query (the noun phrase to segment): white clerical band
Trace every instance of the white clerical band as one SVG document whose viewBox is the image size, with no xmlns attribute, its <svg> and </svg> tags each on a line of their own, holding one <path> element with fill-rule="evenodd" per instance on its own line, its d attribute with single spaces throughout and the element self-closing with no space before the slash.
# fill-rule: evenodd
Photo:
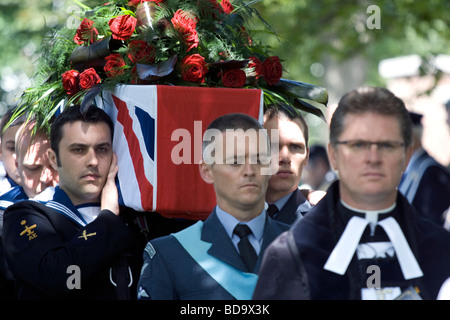
<svg viewBox="0 0 450 320">
<path fill-rule="evenodd" d="M 331 253 L 323 269 L 342 275 L 345 273 L 352 258 L 360 241 L 360 239 L 366 227 L 369 223 L 369 221 L 365 219 L 355 216 L 353 216 L 348 223 L 344 231 L 337 244 Z"/>
<path fill-rule="evenodd" d="M 407 280 L 424 276 L 408 244 L 400 227 L 397 222 L 393 217 L 389 217 L 389 218 L 381 220 L 378 224 L 382 226 L 391 241 L 392 242 L 404 276 L 406 280 Z"/>
<path fill-rule="evenodd" d="M 341 275 L 345 274 L 347 269 L 360 241 L 360 239 L 369 221 L 360 217 L 353 216 L 348 223 L 343 233 L 324 266 L 324 269 Z M 405 279 L 420 278 L 423 274 L 408 244 L 400 227 L 394 218 L 390 217 L 377 222 L 385 231 L 393 245 Z"/>
</svg>

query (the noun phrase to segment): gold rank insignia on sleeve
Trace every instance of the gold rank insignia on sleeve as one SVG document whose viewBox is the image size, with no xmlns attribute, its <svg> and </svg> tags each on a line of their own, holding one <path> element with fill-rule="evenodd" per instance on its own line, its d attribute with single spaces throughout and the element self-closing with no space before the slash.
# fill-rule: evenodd
<svg viewBox="0 0 450 320">
<path fill-rule="evenodd" d="M 28 239 L 31 240 L 37 237 L 37 235 L 35 231 L 32 229 L 36 228 L 37 225 L 35 224 L 28 226 L 26 220 L 23 220 L 19 223 L 24 226 L 25 226 L 25 228 L 21 233 L 20 231 L 20 236 L 26 235 L 27 237 L 28 235 Z"/>
<path fill-rule="evenodd" d="M 77 238 L 81 238 L 85 239 L 86 242 L 88 240 L 88 236 L 89 237 L 96 235 L 96 232 L 91 233 L 87 234 L 86 230 L 87 229 L 83 230 L 82 235 Z"/>
</svg>

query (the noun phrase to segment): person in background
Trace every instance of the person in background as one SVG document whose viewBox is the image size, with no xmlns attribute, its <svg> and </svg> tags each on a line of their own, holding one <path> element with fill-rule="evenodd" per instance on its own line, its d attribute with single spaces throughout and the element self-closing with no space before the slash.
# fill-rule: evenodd
<svg viewBox="0 0 450 320">
<path fill-rule="evenodd" d="M 376 299 L 436 299 L 442 285 L 450 275 L 450 233 L 429 220 L 422 217 L 397 189 L 398 185 L 412 153 L 412 127 L 411 120 L 402 100 L 385 88 L 371 87 L 362 87 L 349 92 L 342 97 L 331 119 L 328 152 L 331 165 L 338 173 L 339 179 L 330 186 L 325 197 L 288 231 L 279 236 L 266 250 L 253 299 L 369 300 Z"/>
<path fill-rule="evenodd" d="M 307 165 L 309 152 L 308 143 L 308 127 L 305 120 L 299 111 L 288 105 L 270 105 L 264 115 L 264 127 L 267 131 L 270 137 L 272 142 L 276 141 L 273 136 L 276 134 L 278 138 L 278 168 L 277 172 L 273 174 L 269 180 L 266 196 L 266 201 L 269 205 L 268 210 L 268 214 L 274 219 L 290 225 L 303 216 L 312 206 L 308 199 L 316 194 L 306 189 L 302 190 L 298 187 L 302 176 L 303 168 Z M 319 200 L 323 195 L 321 193 Z"/>
<path fill-rule="evenodd" d="M 200 300 L 219 300 L 250 299 L 255 285 L 262 256 L 266 247 L 282 232 L 288 229 L 288 225 L 273 220 L 267 217 L 265 209 L 265 195 L 269 178 L 269 164 L 265 160 L 269 159 L 269 143 L 267 135 L 257 120 L 245 114 L 234 113 L 219 117 L 211 122 L 206 131 L 203 142 L 203 161 L 200 165 L 200 174 L 205 182 L 213 185 L 217 201 L 217 205 L 205 221 L 201 221 L 179 232 L 152 240 L 147 245 L 144 252 L 144 263 L 139 280 L 138 299 L 171 300 L 195 299 Z M 208 133 L 215 134 L 207 138 Z"/>
<path fill-rule="evenodd" d="M 13 277 L 4 258 L 3 245 L 3 225 L 4 211 L 11 205 L 20 201 L 30 199 L 36 197 L 40 199 L 49 199 L 53 191 L 49 190 L 43 191 L 49 187 L 54 187 L 58 182 L 58 173 L 54 170 L 50 164 L 47 153 L 50 148 L 50 142 L 46 133 L 41 130 L 34 131 L 36 124 L 35 120 L 25 121 L 18 128 L 10 127 L 5 131 L 5 139 L 2 141 L 9 147 L 15 146 L 15 152 L 10 155 L 15 164 L 16 171 L 19 178 L 20 184 L 13 187 L 7 191 L 0 195 L 0 290 L 1 294 L 5 299 L 9 299 L 14 296 L 13 290 L 14 282 Z M 14 143 L 9 139 L 9 133 L 16 131 Z M 6 167 L 10 166 L 9 159 L 5 159 Z"/>
<path fill-rule="evenodd" d="M 399 186 L 400 191 L 421 215 L 431 220 L 440 226 L 444 226 L 445 221 L 444 212 L 450 207 L 450 171 L 445 167 L 436 161 L 424 148 L 422 144 L 422 135 L 423 131 L 422 120 L 422 115 L 413 112 L 409 112 L 413 125 L 413 154 L 405 171 Z"/>
<path fill-rule="evenodd" d="M 326 191 L 327 189 L 334 180 L 336 180 L 336 175 L 332 169 L 328 159 L 326 148 L 321 145 L 314 145 L 310 147 L 309 158 L 308 164 L 304 168 L 302 176 L 302 181 L 303 183 L 301 187 L 308 188 L 315 190 L 319 190 Z"/>
<path fill-rule="evenodd" d="M 48 152 L 50 148 L 50 140 L 44 130 L 34 128 L 37 125 L 35 120 L 30 120 L 23 123 L 18 130 L 15 137 L 15 152 L 13 156 L 15 160 L 15 166 L 21 183 L 0 195 L 0 212 L 2 213 L 10 205 L 18 201 L 34 198 L 39 195 L 39 199 L 45 200 L 50 198 L 53 192 L 52 188 L 56 186 L 59 180 L 58 173 L 51 165 L 48 156 Z"/>
<path fill-rule="evenodd" d="M 16 138 L 16 167 L 21 180 L 20 184 L 28 198 L 33 198 L 44 191 L 47 187 L 55 187 L 59 181 L 58 171 L 52 167 L 48 154 L 50 147 L 50 139 L 47 134 L 41 129 L 35 127 L 39 124 L 34 120 L 30 120 L 23 124 L 17 133 Z"/>
<path fill-rule="evenodd" d="M 2 117 L 0 123 L 0 160 L 4 169 L 3 173 L 0 177 L 0 195 L 14 187 L 20 184 L 20 178 L 17 172 L 15 153 L 15 136 L 20 127 L 25 121 L 26 115 L 23 115 L 15 119 L 10 123 L 11 118 L 14 113 L 15 109 L 9 109 Z"/>
</svg>

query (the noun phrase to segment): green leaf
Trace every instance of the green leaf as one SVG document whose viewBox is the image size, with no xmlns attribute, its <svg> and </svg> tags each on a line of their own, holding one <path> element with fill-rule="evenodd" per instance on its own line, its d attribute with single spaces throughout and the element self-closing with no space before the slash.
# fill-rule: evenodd
<svg viewBox="0 0 450 320">
<path fill-rule="evenodd" d="M 296 98 L 312 100 L 325 105 L 326 106 L 328 102 L 328 93 L 327 89 L 322 87 L 306 83 L 285 79 L 281 79 L 277 84 L 273 86 L 272 90 L 288 95 L 292 96 Z"/>
<path fill-rule="evenodd" d="M 92 10 L 92 9 L 81 2 L 77 0 L 74 0 L 74 2 L 85 10 L 87 11 Z"/>
<path fill-rule="evenodd" d="M 326 118 L 323 113 L 320 109 L 300 99 L 295 99 L 293 104 L 296 108 L 306 112 L 309 113 L 313 114 L 320 118 L 324 121 L 327 122 Z"/>
</svg>

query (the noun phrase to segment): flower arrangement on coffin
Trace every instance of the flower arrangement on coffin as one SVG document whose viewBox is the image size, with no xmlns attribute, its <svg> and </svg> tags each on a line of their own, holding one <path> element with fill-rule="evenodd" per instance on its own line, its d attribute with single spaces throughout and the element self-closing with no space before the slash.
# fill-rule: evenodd
<svg viewBox="0 0 450 320">
<path fill-rule="evenodd" d="M 38 63 L 34 86 L 26 90 L 21 98 L 21 107 L 17 113 L 27 112 L 37 117 L 42 126 L 47 126 L 60 104 L 80 103 L 87 106 L 103 89 L 110 89 L 119 84 L 158 84 L 192 86 L 244 88 L 258 88 L 263 90 L 265 105 L 278 102 L 287 103 L 323 118 L 322 112 L 302 99 L 311 100 L 326 105 L 328 97 L 326 89 L 309 84 L 282 78 L 283 66 L 279 57 L 270 55 L 268 47 L 255 40 L 256 31 L 251 28 L 252 19 L 258 18 L 269 32 L 273 33 L 269 26 L 252 6 L 256 1 L 230 0 L 112 0 L 106 3 L 95 0 L 84 4 L 75 0 L 85 12 L 77 29 L 65 27 L 55 31 L 42 43 L 42 55 Z"/>
</svg>

